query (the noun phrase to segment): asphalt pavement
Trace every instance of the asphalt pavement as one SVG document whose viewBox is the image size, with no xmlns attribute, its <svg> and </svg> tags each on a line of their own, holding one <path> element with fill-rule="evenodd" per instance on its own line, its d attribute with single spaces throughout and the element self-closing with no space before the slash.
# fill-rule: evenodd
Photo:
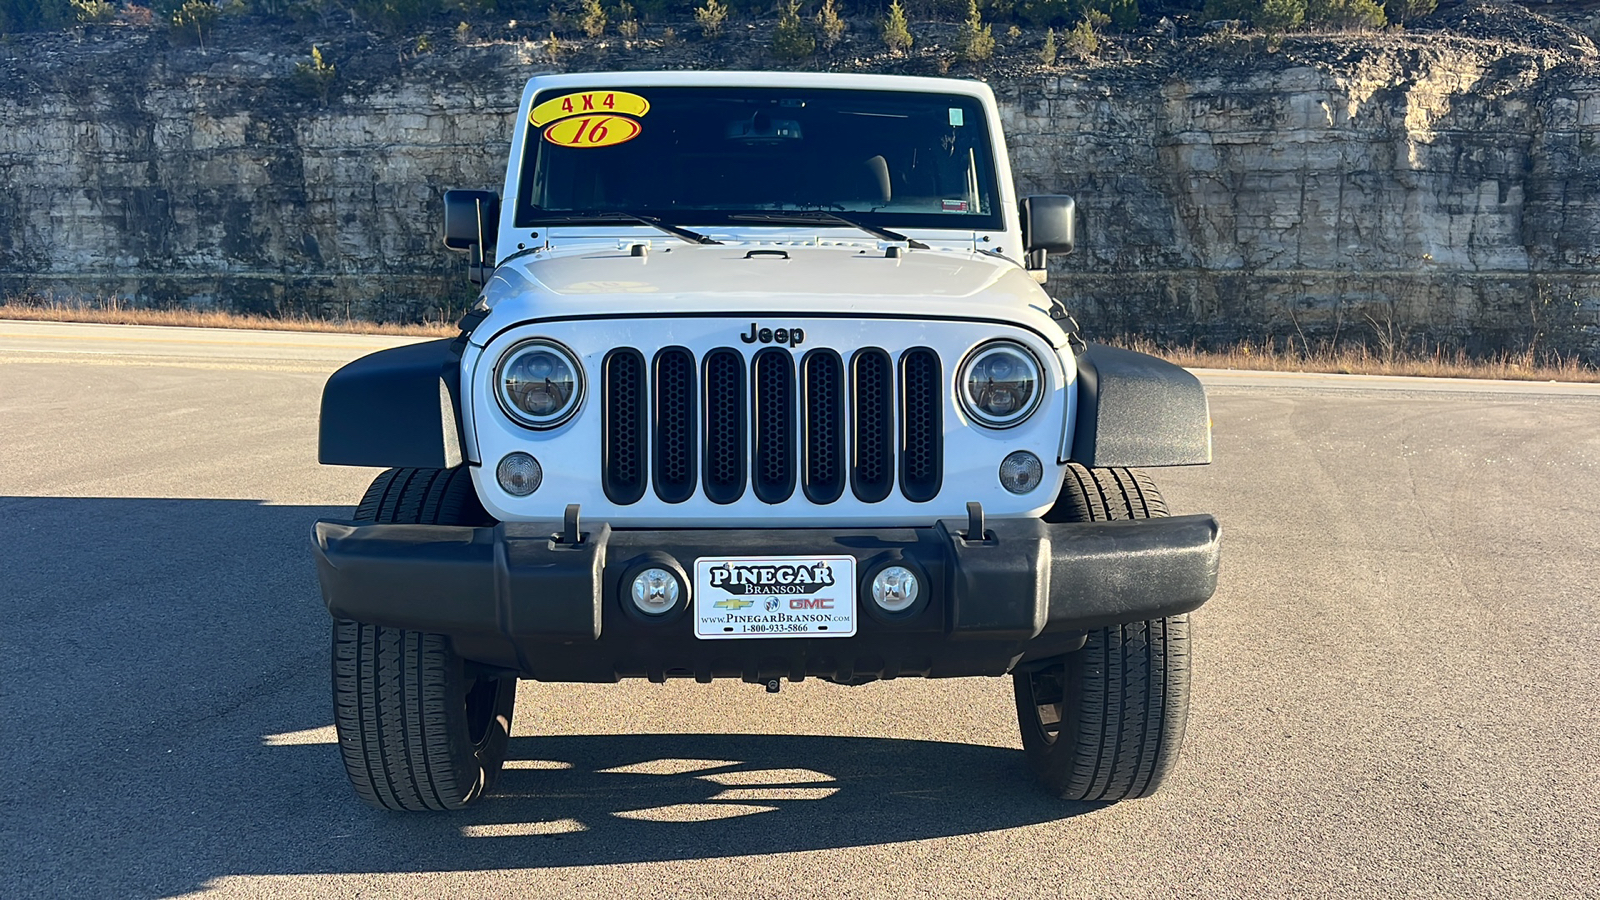
<svg viewBox="0 0 1600 900">
<path fill-rule="evenodd" d="M 1036 790 L 1025 773 L 1008 680 L 898 681 L 846 688 L 809 680 L 772 695 L 747 684 L 520 685 L 508 769 L 495 796 L 461 814 L 395 815 L 364 808 L 347 787 L 332 740 L 327 624 L 309 557 L 308 527 L 317 516 L 343 516 L 375 472 L 315 465 L 319 387 L 339 363 L 403 338 L 0 322 L 0 889 L 0 897 L 896 897 L 1600 897 L 1600 387 L 1209 372 L 1217 463 L 1154 473 L 1174 512 L 1214 512 L 1225 528 L 1220 590 L 1194 617 L 1197 666 L 1189 731 L 1177 774 L 1156 797 L 1104 807 L 1059 802 Z"/>
</svg>

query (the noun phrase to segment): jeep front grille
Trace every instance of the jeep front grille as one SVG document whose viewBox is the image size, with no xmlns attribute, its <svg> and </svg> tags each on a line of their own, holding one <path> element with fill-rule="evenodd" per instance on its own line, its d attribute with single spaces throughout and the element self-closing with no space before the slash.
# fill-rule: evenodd
<svg viewBox="0 0 1600 900">
<path fill-rule="evenodd" d="M 730 348 L 711 349 L 698 363 L 686 347 L 668 347 L 658 352 L 649 367 L 636 349 L 612 350 L 604 362 L 602 477 L 608 499 L 622 506 L 639 501 L 648 479 L 662 502 L 683 503 L 699 491 L 712 502 L 728 505 L 740 499 L 748 486 L 762 502 L 776 504 L 791 499 L 797 486 L 808 501 L 821 506 L 839 501 L 847 487 L 863 503 L 887 500 L 899 478 L 901 494 L 915 503 L 935 499 L 943 483 L 943 373 L 937 353 L 925 346 L 904 351 L 898 366 L 886 350 L 867 347 L 846 360 L 830 349 L 808 351 L 797 366 L 791 352 L 774 346 L 758 351 L 748 363 L 740 351 Z"/>
</svg>

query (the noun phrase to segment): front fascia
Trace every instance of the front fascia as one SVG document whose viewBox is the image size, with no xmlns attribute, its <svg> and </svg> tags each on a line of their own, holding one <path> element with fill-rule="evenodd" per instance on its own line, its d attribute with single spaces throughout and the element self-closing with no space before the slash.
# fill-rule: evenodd
<svg viewBox="0 0 1600 900">
<path fill-rule="evenodd" d="M 734 347 L 748 363 L 761 346 L 740 341 L 752 321 L 748 316 L 710 313 L 570 318 L 532 322 L 498 332 L 462 373 L 470 379 L 471 432 L 480 466 L 472 472 L 486 510 L 502 521 L 559 520 L 567 504 L 580 504 L 585 515 L 621 527 L 762 527 L 930 525 L 937 520 L 965 516 L 966 502 L 977 501 L 994 517 L 1041 515 L 1055 500 L 1065 469 L 1056 462 L 1057 450 L 1072 408 L 1076 372 L 1040 334 L 1019 325 L 979 320 L 944 320 L 925 317 L 853 315 L 778 315 L 768 312 L 758 317 L 763 326 L 804 329 L 805 343 L 789 350 L 797 366 L 809 350 L 829 347 L 847 359 L 859 347 L 882 347 L 897 361 L 907 348 L 931 347 L 941 358 L 944 461 L 942 489 L 932 502 L 911 502 L 897 488 L 879 503 L 862 503 L 848 489 L 840 500 L 823 506 L 810 502 L 798 488 L 787 501 L 764 504 L 748 487 L 735 503 L 713 504 L 700 491 L 683 503 L 665 503 L 649 490 L 639 502 L 619 507 L 606 497 L 601 485 L 602 367 L 607 352 L 618 347 L 635 347 L 649 360 L 660 347 L 685 346 L 699 359 L 714 348 Z M 494 363 L 513 345 L 534 336 L 557 340 L 580 356 L 589 393 L 577 415 L 558 428 L 538 432 L 512 422 L 494 399 Z M 972 348 L 1001 336 L 1026 344 L 1044 365 L 1046 384 L 1039 411 L 1022 424 L 1006 430 L 987 429 L 969 421 L 956 399 L 953 386 L 960 362 Z M 493 466 L 513 450 L 534 454 L 544 471 L 543 486 L 528 498 L 515 498 L 498 488 Z M 1021 496 L 1009 493 L 998 481 L 998 467 L 1009 451 L 1028 448 L 1044 462 L 1046 476 L 1040 486 Z"/>
</svg>

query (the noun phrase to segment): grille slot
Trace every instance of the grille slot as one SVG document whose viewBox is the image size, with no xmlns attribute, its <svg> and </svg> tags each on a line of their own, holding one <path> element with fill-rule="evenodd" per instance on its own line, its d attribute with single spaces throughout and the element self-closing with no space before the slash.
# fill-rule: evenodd
<svg viewBox="0 0 1600 900">
<path fill-rule="evenodd" d="M 835 502 L 842 496 L 845 485 L 846 457 L 844 410 L 845 390 L 842 360 L 836 352 L 829 350 L 813 350 L 803 360 L 802 391 L 804 432 L 802 485 L 805 496 L 813 503 L 826 504 Z"/>
<path fill-rule="evenodd" d="M 647 480 L 647 435 L 645 365 L 641 353 L 631 349 L 618 349 L 609 353 L 603 363 L 606 400 L 603 419 L 602 485 L 607 498 L 620 505 L 636 503 L 643 495 Z"/>
<path fill-rule="evenodd" d="M 795 479 L 795 373 L 791 355 L 787 350 L 767 347 L 756 354 L 752 364 L 752 419 L 754 423 L 752 455 L 752 486 L 757 497 L 765 503 L 781 503 L 793 494 Z"/>
<path fill-rule="evenodd" d="M 852 436 L 850 481 L 853 492 L 861 502 L 874 503 L 886 499 L 894 484 L 893 366 L 887 353 L 879 349 L 871 348 L 858 351 L 851 361 L 852 373 Z"/>
<path fill-rule="evenodd" d="M 697 434 L 695 361 L 691 352 L 682 346 L 662 349 L 655 357 L 654 400 L 655 421 L 653 459 L 655 493 L 665 503 L 685 502 L 693 496 L 697 480 L 696 439 Z"/>
<path fill-rule="evenodd" d="M 708 352 L 704 362 L 705 455 L 704 474 L 704 490 L 708 499 L 721 505 L 735 502 L 744 492 L 746 473 L 745 457 L 746 437 L 745 367 L 742 355 L 732 348 L 719 348 Z"/>
<path fill-rule="evenodd" d="M 942 378 L 940 361 L 935 351 L 924 347 L 907 350 L 901 357 L 901 403 L 902 415 L 900 455 L 900 475 L 902 494 L 912 502 L 927 502 L 938 495 L 942 480 Z"/>
</svg>

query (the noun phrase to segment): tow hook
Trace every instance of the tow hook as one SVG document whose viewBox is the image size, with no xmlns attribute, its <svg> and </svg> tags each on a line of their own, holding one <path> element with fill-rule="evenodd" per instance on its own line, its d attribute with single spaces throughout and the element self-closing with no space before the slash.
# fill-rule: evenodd
<svg viewBox="0 0 1600 900">
<path fill-rule="evenodd" d="M 770 694 L 776 694 L 780 692 L 781 688 L 781 681 L 778 679 L 772 679 L 766 682 L 766 692 Z"/>
</svg>

